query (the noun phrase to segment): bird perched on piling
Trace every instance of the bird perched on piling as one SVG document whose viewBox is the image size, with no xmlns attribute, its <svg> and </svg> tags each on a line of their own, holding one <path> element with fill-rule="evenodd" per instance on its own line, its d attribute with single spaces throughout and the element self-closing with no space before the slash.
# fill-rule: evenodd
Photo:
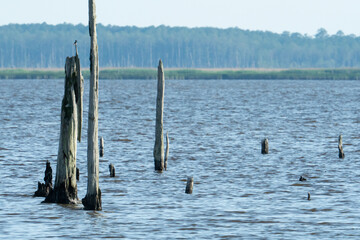
<svg viewBox="0 0 360 240">
<path fill-rule="evenodd" d="M 78 56 L 77 45 L 77 40 L 75 40 L 73 45 L 75 45 L 76 56 L 77 54 Z"/>
</svg>

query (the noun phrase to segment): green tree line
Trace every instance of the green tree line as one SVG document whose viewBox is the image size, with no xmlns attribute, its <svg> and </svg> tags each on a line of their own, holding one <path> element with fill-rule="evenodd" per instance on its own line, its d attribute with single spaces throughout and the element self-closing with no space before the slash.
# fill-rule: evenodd
<svg viewBox="0 0 360 240">
<path fill-rule="evenodd" d="M 100 67 L 156 67 L 159 59 L 163 60 L 165 67 L 172 68 L 347 68 L 360 67 L 360 37 L 352 35 L 344 35 L 342 31 L 330 36 L 325 29 L 319 29 L 315 36 L 311 36 L 286 32 L 279 34 L 266 31 L 252 31 L 235 28 L 222 29 L 206 27 L 199 28 L 171 27 L 164 26 L 143 28 L 133 27 L 106 26 L 98 24 L 98 38 Z M 75 54 L 73 43 L 76 38 L 78 42 L 78 51 L 83 66 L 89 66 L 89 46 L 88 27 L 83 25 L 62 24 L 56 25 L 44 24 L 13 24 L 0 26 L 0 68 L 58 68 L 64 66 L 65 58 Z"/>
</svg>

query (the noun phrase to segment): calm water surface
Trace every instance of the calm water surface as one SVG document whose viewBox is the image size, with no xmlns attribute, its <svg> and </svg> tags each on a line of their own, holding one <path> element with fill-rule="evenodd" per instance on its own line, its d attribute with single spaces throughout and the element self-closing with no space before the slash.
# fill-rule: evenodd
<svg viewBox="0 0 360 240">
<path fill-rule="evenodd" d="M 153 155 L 155 116 L 156 81 L 100 81 L 99 135 L 105 138 L 105 156 L 100 159 L 100 183 L 103 211 L 95 212 L 82 210 L 82 205 L 68 206 L 53 204 L 41 204 L 42 198 L 32 198 L 38 181 L 43 181 L 46 159 L 51 162 L 55 179 L 60 121 L 60 110 L 63 91 L 63 80 L 0 80 L 0 239 L 38 239 L 55 238 L 78 239 L 120 238 L 137 239 L 195 239 L 202 238 L 231 239 L 248 238 L 327 239 L 360 238 L 360 81 L 166 81 L 165 97 L 164 128 L 170 135 L 170 155 L 168 171 L 161 174 L 154 171 Z M 86 193 L 86 168 L 88 85 L 86 81 L 83 139 L 78 145 L 77 165 L 80 169 L 80 180 L 78 184 L 78 197 L 83 198 Z M 342 134 L 346 159 L 338 159 L 337 140 L 338 134 Z M 195 182 L 193 195 L 184 194 L 187 176 L 193 176 Z M 269 138 L 270 154 L 260 155 L 260 141 L 265 137 Z M 108 169 L 109 162 L 115 165 L 117 177 L 110 179 Z M 297 181 L 301 175 L 307 178 L 306 182 Z M 307 192 L 311 192 L 311 201 L 307 201 Z"/>
</svg>

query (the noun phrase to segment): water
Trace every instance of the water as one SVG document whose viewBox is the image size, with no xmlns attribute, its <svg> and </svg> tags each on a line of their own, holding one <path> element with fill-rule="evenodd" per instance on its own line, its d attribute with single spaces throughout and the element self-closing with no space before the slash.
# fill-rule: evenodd
<svg viewBox="0 0 360 240">
<path fill-rule="evenodd" d="M 105 156 L 100 159 L 100 183 L 103 211 L 97 212 L 82 210 L 82 205 L 70 206 L 40 203 L 44 199 L 31 197 L 37 187 L 37 181 L 43 181 L 46 160 L 50 160 L 55 174 L 60 122 L 60 109 L 63 92 L 63 80 L 2 80 L 0 91 L 0 239 L 42 239 L 53 238 L 84 239 L 114 238 L 177 239 L 216 238 L 221 239 L 256 238 L 316 239 L 321 238 L 359 238 L 360 234 L 360 172 L 359 99 L 360 81 L 166 81 L 164 127 L 170 138 L 170 157 L 167 171 L 161 174 L 154 171 L 153 154 L 155 115 L 156 81 L 100 81 L 99 135 L 105 138 Z M 78 184 L 78 195 L 81 200 L 86 194 L 86 169 L 88 83 L 86 83 L 85 95 L 84 128 L 82 142 L 78 144 L 78 154 L 77 165 L 80 169 L 80 180 Z M 339 134 L 343 134 L 345 159 L 338 159 L 337 140 Z M 193 176 L 195 181 L 193 195 L 184 194 L 187 176 Z M 269 139 L 270 155 L 260 155 L 260 142 L 265 137 Z M 110 179 L 108 169 L 109 162 L 115 165 L 117 177 Z M 307 178 L 307 182 L 298 182 L 301 175 Z M 307 192 L 311 192 L 311 201 L 307 200 Z"/>
</svg>

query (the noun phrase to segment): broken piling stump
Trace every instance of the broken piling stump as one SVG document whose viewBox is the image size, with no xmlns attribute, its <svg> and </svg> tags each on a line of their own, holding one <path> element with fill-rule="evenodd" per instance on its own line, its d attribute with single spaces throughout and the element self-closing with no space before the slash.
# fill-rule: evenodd
<svg viewBox="0 0 360 240">
<path fill-rule="evenodd" d="M 267 137 L 266 139 L 263 139 L 261 143 L 261 153 L 264 154 L 268 154 L 269 150 L 268 141 Z"/>
<path fill-rule="evenodd" d="M 110 177 L 115 177 L 115 168 L 113 164 L 109 164 L 109 167 Z"/>
<path fill-rule="evenodd" d="M 46 163 L 46 167 L 44 175 L 44 182 L 46 183 L 42 183 L 38 182 L 38 188 L 36 192 L 34 194 L 35 197 L 47 197 L 52 189 L 52 169 L 48 160 Z"/>
<path fill-rule="evenodd" d="M 185 192 L 187 194 L 192 194 L 193 190 L 193 177 L 189 177 L 188 176 L 187 181 Z"/>
<path fill-rule="evenodd" d="M 87 159 L 88 176 L 86 196 L 81 200 L 85 210 L 102 210 L 101 195 L 101 191 L 99 185 L 99 158 L 98 135 L 98 108 L 99 86 L 99 76 L 98 53 L 98 49 L 96 27 L 96 9 L 95 0 L 89 0 L 89 34 L 91 39 L 90 44 L 90 78 L 89 99 L 88 122 L 88 136 Z"/>
<path fill-rule="evenodd" d="M 56 174 L 54 188 L 45 199 L 45 202 L 54 203 L 61 203 L 66 204 L 73 203 L 77 203 L 78 199 L 77 194 L 76 169 L 76 162 L 77 142 L 80 138 L 81 134 L 81 129 L 82 115 L 79 111 L 79 108 L 82 108 L 82 98 L 83 80 L 80 69 L 80 61 L 77 55 L 72 57 L 67 57 L 65 67 L 65 75 L 64 96 L 62 101 L 61 114 L 61 124 L 59 146 L 57 160 Z"/>
<path fill-rule="evenodd" d="M 343 152 L 342 139 L 342 135 L 340 135 L 339 138 L 338 143 L 339 157 L 339 158 L 344 159 L 345 157 L 344 150 Z"/>
<path fill-rule="evenodd" d="M 103 157 L 104 155 L 104 139 L 102 136 L 100 139 L 100 157 Z"/>
<path fill-rule="evenodd" d="M 164 98 L 164 94 L 165 84 L 164 75 L 163 64 L 160 58 L 158 68 L 157 96 L 156 105 L 156 118 L 155 135 L 154 156 L 155 170 L 158 171 L 163 171 L 164 167 L 164 151 L 163 128 L 163 118 Z"/>
</svg>

